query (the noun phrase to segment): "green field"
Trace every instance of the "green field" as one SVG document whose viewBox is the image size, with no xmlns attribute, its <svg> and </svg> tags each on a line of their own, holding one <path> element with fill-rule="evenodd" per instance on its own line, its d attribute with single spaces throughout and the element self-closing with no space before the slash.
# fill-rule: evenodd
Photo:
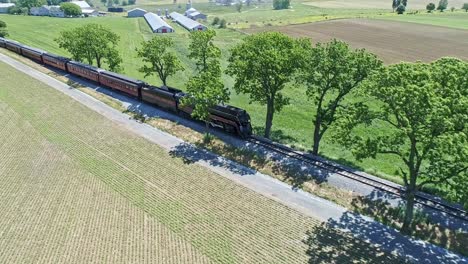
<svg viewBox="0 0 468 264">
<path fill-rule="evenodd" d="M 2 125 L 0 132 L 0 189 L 0 208 L 2 212 L 0 219 L 0 263 L 30 263 L 34 262 L 65 263 L 304 263 L 310 258 L 316 263 L 329 263 L 344 259 L 371 263 L 396 262 L 393 256 L 383 254 L 368 244 L 332 230 L 319 227 L 317 221 L 255 193 L 195 164 L 186 164 L 180 159 L 172 157 L 161 148 L 133 134 L 57 91 L 0 62 L 0 121 Z M 307 252 L 308 246 L 303 242 L 307 231 L 313 231 L 308 244 L 316 250 Z"/>
<path fill-rule="evenodd" d="M 136 56 L 135 50 L 143 40 L 153 37 L 146 23 L 142 18 L 130 19 L 117 16 L 82 19 L 60 19 L 44 17 L 31 17 L 2 15 L 0 19 L 7 23 L 10 31 L 11 38 L 27 44 L 60 54 L 68 56 L 67 52 L 59 48 L 57 43 L 52 40 L 57 37 L 61 30 L 72 28 L 83 24 L 95 22 L 105 25 L 113 30 L 121 36 L 119 50 L 123 57 L 123 73 L 133 77 L 144 79 L 144 75 L 138 72 L 141 62 Z M 296 86 L 289 86 L 284 93 L 291 98 L 291 105 L 287 106 L 280 114 L 275 115 L 273 130 L 273 137 L 277 140 L 309 149 L 312 141 L 312 125 L 313 107 L 304 96 L 305 88 Z M 398 162 L 394 160 L 367 160 L 362 163 L 355 162 L 350 152 L 344 150 L 339 146 L 333 144 L 326 138 L 321 150 L 321 153 L 331 158 L 350 161 L 372 172 L 377 172 L 389 175 L 393 174 L 396 170 L 394 166 Z M 168 80 L 169 85 L 183 89 L 188 78 L 193 74 L 194 64 L 188 58 L 189 33 L 178 25 L 173 24 L 176 30 L 176 34 L 172 34 L 176 44 L 176 50 L 185 67 L 185 71 Z M 231 94 L 231 104 L 245 108 L 251 115 L 254 128 L 260 134 L 264 124 L 264 120 L 266 111 L 265 107 L 257 104 L 249 104 L 248 96 L 235 94 L 234 90 Z M 217 30 L 217 39 L 216 44 L 221 48 L 223 59 L 222 65 L 226 68 L 229 49 L 245 35 L 233 30 Z M 152 76 L 144 80 L 150 83 L 161 84 L 157 77 Z M 225 85 L 232 87 L 233 79 L 228 76 L 224 76 Z M 22 30 L 35 26 L 42 33 Z"/>
<path fill-rule="evenodd" d="M 452 13 L 445 12 L 445 13 L 436 12 L 432 13 L 422 13 L 414 15 L 406 15 L 382 16 L 378 18 L 385 19 L 397 21 L 417 23 L 424 24 L 447 27 L 464 29 L 468 29 L 468 12 L 461 11 Z"/>
</svg>

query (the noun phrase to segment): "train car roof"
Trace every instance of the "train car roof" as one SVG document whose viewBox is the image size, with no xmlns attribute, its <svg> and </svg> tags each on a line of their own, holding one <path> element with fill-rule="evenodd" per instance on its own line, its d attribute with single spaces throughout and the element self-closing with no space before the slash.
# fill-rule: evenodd
<svg viewBox="0 0 468 264">
<path fill-rule="evenodd" d="M 221 111 L 229 114 L 234 115 L 236 116 L 240 114 L 244 114 L 246 111 L 240 108 L 235 107 L 230 105 L 216 105 L 215 107 L 214 105 L 214 110 Z"/>
<path fill-rule="evenodd" d="M 23 48 L 37 52 L 42 53 L 42 54 L 46 52 L 45 51 L 35 48 L 29 46 L 23 45 L 22 48 Z"/>
<path fill-rule="evenodd" d="M 159 87 L 157 86 L 149 85 L 144 87 L 145 88 L 155 90 L 159 90 L 172 93 L 179 93 L 183 91 L 172 87 L 164 86 Z"/>
<path fill-rule="evenodd" d="M 105 71 L 101 69 L 91 65 L 75 61 L 72 60 L 68 62 L 70 64 L 77 65 L 84 68 L 97 72 L 100 72 Z"/>
<path fill-rule="evenodd" d="M 66 57 L 60 56 L 52 53 L 46 52 L 42 55 L 45 56 L 43 55 L 47 56 L 57 59 L 64 61 L 69 61 L 72 60 Z"/>
<path fill-rule="evenodd" d="M 0 36 L 0 41 L 6 41 L 6 39 L 1 37 Z"/>
<path fill-rule="evenodd" d="M 24 46 L 22 44 L 18 42 L 13 40 L 5 39 L 5 42 L 15 44 L 20 46 Z"/>
<path fill-rule="evenodd" d="M 144 82 L 140 80 L 135 79 L 119 74 L 113 72 L 107 71 L 104 70 L 101 74 L 106 75 L 119 79 L 129 82 L 141 84 L 144 84 Z"/>
</svg>

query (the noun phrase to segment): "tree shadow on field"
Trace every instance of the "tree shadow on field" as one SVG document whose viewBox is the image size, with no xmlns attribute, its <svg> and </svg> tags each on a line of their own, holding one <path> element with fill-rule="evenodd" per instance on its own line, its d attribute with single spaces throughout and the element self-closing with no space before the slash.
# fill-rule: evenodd
<svg viewBox="0 0 468 264">
<path fill-rule="evenodd" d="M 214 167 L 220 167 L 226 169 L 231 172 L 242 176 L 251 175 L 256 173 L 256 171 L 228 160 L 222 158 L 214 154 L 203 149 L 201 149 L 191 144 L 186 143 L 182 143 L 173 148 L 169 153 L 173 157 L 181 158 L 185 164 L 189 164 L 201 161 L 203 161 Z"/>
<path fill-rule="evenodd" d="M 308 263 L 313 264 L 344 263 L 342 264 L 353 263 L 406 263 L 402 259 L 392 254 L 385 253 L 380 249 L 375 246 L 360 239 L 355 238 L 350 234 L 332 227 L 329 223 L 322 223 L 311 230 L 307 232 L 307 238 L 304 242 L 308 247 L 306 252 L 309 257 Z"/>
<path fill-rule="evenodd" d="M 297 142 L 297 138 L 296 140 L 295 138 L 285 134 L 282 129 L 278 129 L 274 130 L 271 130 L 270 137 L 271 140 L 281 143 L 285 144 L 288 143 L 293 143 Z M 263 136 L 264 134 L 265 128 L 260 126 L 254 126 L 253 129 L 254 134 Z"/>
<path fill-rule="evenodd" d="M 308 247 L 307 253 L 309 257 L 309 263 L 407 263 L 407 261 L 422 263 L 466 263 L 467 259 L 435 245 L 405 236 L 395 229 L 382 224 L 369 218 L 353 212 L 347 211 L 338 218 L 331 218 L 325 223 L 312 229 L 307 233 L 307 237 L 304 241 Z"/>
<path fill-rule="evenodd" d="M 412 236 L 417 239 L 421 239 L 458 253 L 464 256 L 468 256 L 468 232 L 463 232 L 459 225 L 454 226 L 457 228 L 448 228 L 434 221 L 429 211 L 423 211 L 417 207 L 414 212 L 412 227 L 413 232 Z M 373 217 L 379 222 L 399 230 L 403 223 L 405 208 L 405 203 L 401 200 L 396 203 L 390 203 L 391 195 L 383 194 L 375 191 L 367 196 L 360 196 L 353 199 L 352 205 L 356 212 Z M 449 217 L 444 217 L 445 223 L 447 220 Z"/>
</svg>

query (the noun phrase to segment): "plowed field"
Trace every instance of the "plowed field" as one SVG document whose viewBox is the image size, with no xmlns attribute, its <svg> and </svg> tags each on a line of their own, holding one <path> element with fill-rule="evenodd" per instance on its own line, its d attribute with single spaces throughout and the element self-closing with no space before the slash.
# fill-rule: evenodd
<svg viewBox="0 0 468 264">
<path fill-rule="evenodd" d="M 185 164 L 182 159 L 172 157 L 162 149 L 135 135 L 59 92 L 5 65 L 0 62 L 0 169 L 0 263 L 306 263 L 310 258 L 327 263 L 343 258 L 369 262 L 396 261 L 363 242 L 339 234 L 331 235 L 318 229 L 318 222 L 232 182 L 225 178 L 195 164 Z M 317 242 L 311 242 L 320 249 L 307 253 L 308 246 L 303 242 L 309 230 L 317 230 Z"/>
<path fill-rule="evenodd" d="M 425 25 L 413 23 L 364 19 L 345 19 L 332 21 L 275 27 L 250 29 L 246 32 L 269 31 L 279 31 L 295 37 L 310 37 L 313 42 L 325 42 L 335 38 L 342 40 L 347 42 L 355 48 L 364 48 L 376 54 L 387 63 L 396 63 L 402 61 L 432 61 L 445 56 L 452 56 L 468 60 L 468 30 L 456 29 L 429 25 Z"/>
</svg>

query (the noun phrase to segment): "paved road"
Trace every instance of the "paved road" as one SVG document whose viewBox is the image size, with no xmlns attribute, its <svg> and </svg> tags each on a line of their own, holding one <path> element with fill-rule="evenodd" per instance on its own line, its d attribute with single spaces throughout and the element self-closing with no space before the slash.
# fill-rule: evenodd
<svg viewBox="0 0 468 264">
<path fill-rule="evenodd" d="M 198 149 L 192 145 L 188 144 L 177 138 L 143 123 L 139 123 L 129 118 L 129 117 L 86 94 L 79 91 L 53 78 L 0 53 L 0 60 L 67 95 L 122 126 L 173 153 L 178 155 L 182 155 L 204 167 L 216 172 L 220 175 L 294 209 L 304 214 L 315 218 L 346 231 L 350 232 L 355 236 L 369 241 L 387 251 L 393 251 L 411 261 L 422 263 L 468 263 L 468 259 L 452 253 L 444 249 L 425 242 L 407 238 L 396 231 L 366 217 L 349 212 L 345 209 L 333 203 L 297 189 L 292 189 L 289 185 L 206 151 Z"/>
</svg>

